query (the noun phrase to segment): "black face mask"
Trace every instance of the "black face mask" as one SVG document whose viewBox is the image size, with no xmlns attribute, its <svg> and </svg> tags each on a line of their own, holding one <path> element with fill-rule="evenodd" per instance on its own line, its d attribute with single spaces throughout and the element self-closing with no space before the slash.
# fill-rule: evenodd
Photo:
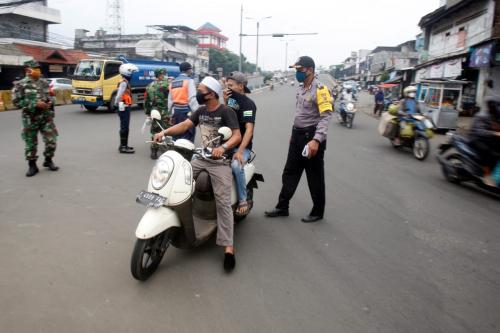
<svg viewBox="0 0 500 333">
<path fill-rule="evenodd" d="M 209 95 L 210 93 L 211 92 L 205 93 L 203 93 L 198 91 L 196 95 L 196 99 L 198 103 L 198 104 L 203 105 L 205 104 L 206 100 L 205 101 L 205 96 Z"/>
</svg>

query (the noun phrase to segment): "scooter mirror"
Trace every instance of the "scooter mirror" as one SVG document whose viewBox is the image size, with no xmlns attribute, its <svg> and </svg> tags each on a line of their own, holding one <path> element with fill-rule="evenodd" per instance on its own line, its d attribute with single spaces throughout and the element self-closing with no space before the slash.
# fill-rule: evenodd
<svg viewBox="0 0 500 333">
<path fill-rule="evenodd" d="M 161 120 L 161 115 L 159 111 L 155 109 L 151 111 L 151 118 L 158 120 Z"/>
<path fill-rule="evenodd" d="M 228 127 L 222 127 L 218 130 L 218 134 L 220 134 L 222 138 L 222 141 L 226 141 L 230 139 L 232 135 L 232 130 Z"/>
</svg>

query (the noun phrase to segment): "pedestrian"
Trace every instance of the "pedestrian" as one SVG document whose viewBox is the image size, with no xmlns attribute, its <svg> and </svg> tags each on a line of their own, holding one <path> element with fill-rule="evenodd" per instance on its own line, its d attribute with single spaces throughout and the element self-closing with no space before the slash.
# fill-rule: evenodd
<svg viewBox="0 0 500 333">
<path fill-rule="evenodd" d="M 156 79 L 147 86 L 145 96 L 144 110 L 149 122 L 151 123 L 150 132 L 152 137 L 163 129 L 169 128 L 171 120 L 170 113 L 168 106 L 169 86 L 168 80 L 165 79 L 166 69 L 162 68 L 155 69 L 155 75 Z M 159 145 L 155 143 L 151 143 L 151 159 L 156 160 L 158 156 Z M 154 108 L 159 111 L 161 115 L 162 120 L 151 120 L 151 112 Z"/>
<path fill-rule="evenodd" d="M 240 131 L 242 136 L 242 141 L 233 151 L 233 159 L 231 165 L 236 184 L 238 199 L 238 206 L 235 213 L 240 216 L 247 215 L 252 204 L 252 202 L 247 201 L 247 185 L 244 168 L 251 156 L 253 145 L 253 135 L 257 109 L 255 103 L 246 94 L 251 92 L 247 85 L 248 84 L 246 76 L 240 72 L 232 72 L 226 79 L 227 89 L 224 90 L 224 99 L 227 105 L 235 111 L 238 119 Z"/>
<path fill-rule="evenodd" d="M 168 109 L 171 110 L 172 116 L 172 124 L 175 125 L 181 123 L 190 117 L 192 113 L 198 109 L 199 105 L 196 99 L 196 87 L 193 78 L 192 79 L 193 71 L 191 64 L 187 62 L 180 63 L 180 75 L 171 82 L 169 88 L 170 92 L 168 98 Z M 194 142 L 196 131 L 194 127 L 181 135 L 173 136 L 174 140 L 183 138 Z"/>
<path fill-rule="evenodd" d="M 374 115 L 377 115 L 378 112 L 378 114 L 380 117 L 384 108 L 384 94 L 382 90 L 383 89 L 379 89 L 375 95 L 374 100 L 375 98 Z"/>
<path fill-rule="evenodd" d="M 26 176 L 31 177 L 40 171 L 36 164 L 37 158 L 38 132 L 41 133 L 45 146 L 44 155 L 45 159 L 43 166 L 52 171 L 56 171 L 60 168 L 54 164 L 53 159 L 56 149 L 56 145 L 58 133 L 54 121 L 54 110 L 53 106 L 55 101 L 49 92 L 49 85 L 47 81 L 41 77 L 41 72 L 40 65 L 34 61 L 27 61 L 25 65 L 27 76 L 17 83 L 14 89 L 14 97 L 13 102 L 17 107 L 22 109 L 22 125 L 23 123 L 22 137 L 25 142 L 25 157 L 28 162 L 29 166 Z"/>
<path fill-rule="evenodd" d="M 315 222 L 323 219 L 325 207 L 324 155 L 325 154 L 327 134 L 330 120 L 333 112 L 333 107 L 328 88 L 315 77 L 315 64 L 312 58 L 302 55 L 291 68 L 295 68 L 297 81 L 304 84 L 298 86 L 295 116 L 288 152 L 287 160 L 282 175 L 282 188 L 275 209 L 264 212 L 267 217 L 289 216 L 289 203 L 295 192 L 303 172 L 305 170 L 313 203 L 313 207 L 309 214 L 301 219 L 303 223 Z"/>
<path fill-rule="evenodd" d="M 133 102 L 132 97 L 131 87 L 129 82 L 133 74 L 138 71 L 137 66 L 128 63 L 120 65 L 119 71 L 122 76 L 122 80 L 118 85 L 118 90 L 114 104 L 118 109 L 118 113 L 120 120 L 120 139 L 119 152 L 123 154 L 132 154 L 136 152 L 133 147 L 128 146 L 129 129 L 130 121 L 131 106 Z"/>
<path fill-rule="evenodd" d="M 219 98 L 222 94 L 222 89 L 220 83 L 212 77 L 205 77 L 198 87 L 196 98 L 201 107 L 194 112 L 189 119 L 155 135 L 155 141 L 161 142 L 164 136 L 178 135 L 184 133 L 193 127 L 199 125 L 203 146 L 212 148 L 212 159 L 195 159 L 191 163 L 195 180 L 203 169 L 209 173 L 215 197 L 217 214 L 217 233 L 216 244 L 224 248 L 224 262 L 223 266 L 226 271 L 232 271 L 236 263 L 234 252 L 233 236 L 234 232 L 234 217 L 231 202 L 232 173 L 228 162 L 221 158 L 225 153 L 230 151 L 241 143 L 241 135 L 236 114 L 232 109 L 219 103 Z M 218 136 L 218 130 L 225 125 L 232 130 L 232 137 L 220 146 L 220 140 L 215 140 Z"/>
</svg>

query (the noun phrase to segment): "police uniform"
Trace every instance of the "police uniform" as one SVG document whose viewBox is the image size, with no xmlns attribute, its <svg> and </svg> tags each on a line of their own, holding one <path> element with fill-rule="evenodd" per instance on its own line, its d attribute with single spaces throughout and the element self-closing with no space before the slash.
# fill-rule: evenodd
<svg viewBox="0 0 500 333">
<path fill-rule="evenodd" d="M 168 101 L 168 107 L 172 112 L 172 121 L 174 125 L 180 123 L 189 118 L 192 112 L 196 111 L 199 107 L 199 106 L 196 100 L 196 88 L 193 79 L 187 75 L 187 71 L 193 70 L 190 64 L 186 62 L 180 64 L 180 68 L 181 74 L 170 83 L 169 91 L 170 90 Z M 187 139 L 194 142 L 195 136 L 195 129 L 194 127 L 180 136 L 174 136 L 174 140 L 181 138 Z"/>
<path fill-rule="evenodd" d="M 158 120 L 152 120 L 150 131 L 153 138 L 155 134 L 169 127 L 170 127 L 170 113 L 168 107 L 169 84 L 167 80 L 163 79 L 164 80 L 156 80 L 152 82 L 147 86 L 145 94 L 145 115 L 150 116 L 152 110 L 155 109 L 159 111 L 161 115 L 160 125 L 157 124 Z M 151 144 L 151 158 L 155 160 L 158 156 L 158 150 L 159 148 L 157 144 Z M 158 77 L 166 74 L 166 69 L 157 69 L 154 76 Z"/>
<path fill-rule="evenodd" d="M 128 80 L 124 76 L 121 82 L 117 86 L 118 91 L 117 94 L 115 105 L 119 105 L 120 102 L 123 102 L 125 106 L 123 110 L 118 109 L 118 115 L 120 119 L 120 141 L 119 152 L 122 153 L 130 154 L 135 152 L 133 147 L 129 147 L 128 143 L 130 120 L 131 106 L 133 102 L 132 95 L 131 87 Z"/>
<path fill-rule="evenodd" d="M 287 159 L 282 176 L 282 187 L 276 209 L 266 212 L 267 217 L 288 216 L 289 203 L 296 190 L 303 172 L 305 170 L 313 203 L 313 207 L 309 215 L 302 219 L 303 222 L 313 222 L 323 218 L 325 207 L 324 157 L 328 128 L 333 111 L 330 93 L 327 87 L 315 77 L 309 86 L 299 85 L 296 97 L 296 110 Z M 316 155 L 312 158 L 304 157 L 303 153 L 305 146 L 312 140 L 319 142 L 319 148 Z M 301 57 L 294 67 L 314 67 L 314 63 L 310 57 Z M 306 62 L 303 58 L 307 58 Z"/>
<path fill-rule="evenodd" d="M 58 167 L 52 162 L 56 149 L 56 145 L 58 133 L 54 121 L 54 110 L 53 106 L 55 101 L 49 92 L 49 85 L 47 81 L 41 78 L 35 79 L 28 75 L 17 83 L 13 89 L 14 97 L 13 101 L 16 106 L 22 109 L 22 122 L 23 128 L 22 133 L 22 137 L 25 143 L 25 157 L 29 164 L 29 169 L 26 175 L 30 177 L 36 174 L 38 171 L 36 164 L 37 159 L 38 133 L 41 132 L 45 147 L 44 153 L 45 161 L 43 165 L 53 171 L 57 171 Z M 29 61 L 24 64 L 33 70 L 40 68 L 39 64 L 33 61 Z M 37 102 L 45 102 L 48 106 L 44 108 L 37 107 Z"/>
</svg>

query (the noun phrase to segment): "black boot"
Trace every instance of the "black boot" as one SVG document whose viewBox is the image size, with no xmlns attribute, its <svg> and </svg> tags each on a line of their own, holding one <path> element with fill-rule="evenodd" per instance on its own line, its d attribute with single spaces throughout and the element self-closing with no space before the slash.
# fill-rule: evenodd
<svg viewBox="0 0 500 333">
<path fill-rule="evenodd" d="M 150 154 L 151 159 L 155 160 L 158 159 L 158 147 L 151 146 L 151 156 Z"/>
<path fill-rule="evenodd" d="M 43 166 L 47 168 L 52 171 L 56 171 L 59 170 L 59 167 L 54 164 L 51 158 L 46 158 L 43 164 Z"/>
<path fill-rule="evenodd" d="M 131 154 L 135 152 L 132 147 L 128 147 L 127 145 L 128 141 L 128 132 L 123 132 L 125 133 L 120 132 L 120 141 L 119 152 L 123 154 Z"/>
<path fill-rule="evenodd" d="M 27 177 L 31 177 L 38 173 L 39 171 L 38 166 L 37 168 L 36 161 L 34 160 L 30 160 L 29 163 L 29 169 L 26 174 Z"/>
</svg>

